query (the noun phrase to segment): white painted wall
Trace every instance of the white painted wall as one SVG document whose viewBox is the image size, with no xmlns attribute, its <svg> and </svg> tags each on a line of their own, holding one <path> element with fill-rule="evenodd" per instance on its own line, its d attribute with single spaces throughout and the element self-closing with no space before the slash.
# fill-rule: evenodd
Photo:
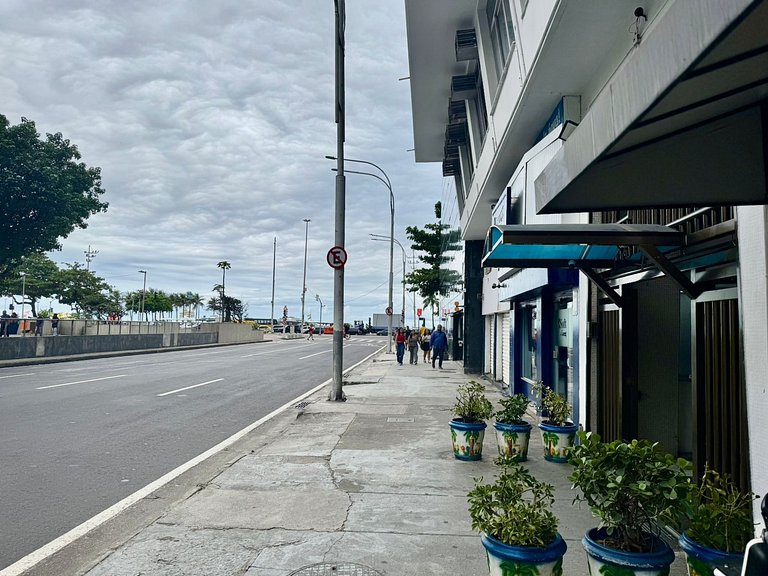
<svg viewBox="0 0 768 576">
<path fill-rule="evenodd" d="M 740 273 L 739 283 L 744 345 L 744 370 L 746 383 L 750 462 L 752 490 L 762 497 L 768 492 L 768 452 L 766 448 L 766 431 L 768 427 L 768 216 L 768 208 L 764 206 L 738 207 L 737 212 Z M 762 525 L 758 500 L 754 505 L 754 521 Z"/>
</svg>

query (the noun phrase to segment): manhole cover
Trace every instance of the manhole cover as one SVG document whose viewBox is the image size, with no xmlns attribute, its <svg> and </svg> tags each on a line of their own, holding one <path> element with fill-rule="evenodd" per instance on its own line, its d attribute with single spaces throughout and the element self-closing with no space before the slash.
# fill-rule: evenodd
<svg viewBox="0 0 768 576">
<path fill-rule="evenodd" d="M 321 564 L 316 564 L 304 567 L 292 573 L 288 576 L 382 576 L 382 574 L 366 566 L 355 564 L 342 563 L 344 564 L 325 563 Z"/>
</svg>

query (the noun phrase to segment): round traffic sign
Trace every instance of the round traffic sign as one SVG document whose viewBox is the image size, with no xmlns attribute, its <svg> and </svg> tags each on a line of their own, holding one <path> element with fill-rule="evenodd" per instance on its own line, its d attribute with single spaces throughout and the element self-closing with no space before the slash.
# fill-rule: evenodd
<svg viewBox="0 0 768 576">
<path fill-rule="evenodd" d="M 389 317 L 390 316 L 393 314 L 393 311 L 391 307 L 387 307 L 386 309 L 386 313 Z"/>
<path fill-rule="evenodd" d="M 339 269 L 343 268 L 347 260 L 347 254 L 344 248 L 340 246 L 335 246 L 329 250 L 327 254 L 327 261 L 330 266 L 335 269 Z"/>
</svg>

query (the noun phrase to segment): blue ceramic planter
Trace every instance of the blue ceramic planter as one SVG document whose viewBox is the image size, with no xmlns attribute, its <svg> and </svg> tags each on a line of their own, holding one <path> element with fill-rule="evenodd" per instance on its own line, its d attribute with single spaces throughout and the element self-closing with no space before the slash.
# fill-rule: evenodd
<svg viewBox="0 0 768 576">
<path fill-rule="evenodd" d="M 554 541 L 549 546 L 541 548 L 533 547 L 509 546 L 486 534 L 481 534 L 481 541 L 487 552 L 490 576 L 502 576 L 506 574 L 536 574 L 540 576 L 562 576 L 562 559 L 567 549 L 566 544 L 558 532 Z M 528 570 L 522 567 L 530 567 Z"/>
<path fill-rule="evenodd" d="M 483 441 L 485 430 L 487 426 L 485 422 L 472 422 L 470 423 L 455 419 L 449 422 L 451 432 L 453 451 L 456 458 L 460 460 L 480 460 L 482 456 Z"/>
<path fill-rule="evenodd" d="M 563 426 L 556 426 L 541 422 L 539 426 L 544 447 L 544 456 L 546 460 L 559 463 L 564 463 L 568 461 L 570 452 L 573 446 L 578 425 L 574 424 L 567 424 Z"/>
<path fill-rule="evenodd" d="M 591 574 L 610 574 L 614 571 L 620 573 L 618 569 L 622 569 L 621 574 L 633 574 L 639 576 L 668 576 L 669 568 L 674 560 L 674 552 L 664 541 L 655 536 L 650 535 L 654 543 L 654 552 L 642 553 L 627 552 L 607 547 L 597 543 L 606 537 L 606 530 L 594 528 L 587 532 L 582 540 L 587 556 Z"/>
<path fill-rule="evenodd" d="M 524 422 L 519 424 L 509 424 L 497 422 L 493 425 L 496 431 L 498 450 L 500 455 L 509 455 L 519 462 L 527 460 L 530 435 L 532 427 L 530 424 Z"/>
<path fill-rule="evenodd" d="M 723 552 L 702 546 L 683 533 L 679 538 L 679 544 L 682 550 L 686 553 L 688 568 L 690 576 L 713 576 L 715 568 L 719 568 L 723 573 L 729 574 L 734 573 L 740 575 L 743 561 L 743 555 Z"/>
</svg>

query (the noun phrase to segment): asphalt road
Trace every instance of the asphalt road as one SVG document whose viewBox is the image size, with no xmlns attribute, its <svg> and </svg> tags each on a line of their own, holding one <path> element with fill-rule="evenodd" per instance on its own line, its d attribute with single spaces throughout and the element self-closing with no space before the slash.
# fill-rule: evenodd
<svg viewBox="0 0 768 576">
<path fill-rule="evenodd" d="M 295 398 L 332 377 L 331 336 L 316 336 L 316 341 L 278 339 L 265 343 L 118 357 L 0 369 L 0 566 L 1 570 Z M 343 343 L 345 369 L 387 343 L 385 337 L 355 336 Z"/>
</svg>

